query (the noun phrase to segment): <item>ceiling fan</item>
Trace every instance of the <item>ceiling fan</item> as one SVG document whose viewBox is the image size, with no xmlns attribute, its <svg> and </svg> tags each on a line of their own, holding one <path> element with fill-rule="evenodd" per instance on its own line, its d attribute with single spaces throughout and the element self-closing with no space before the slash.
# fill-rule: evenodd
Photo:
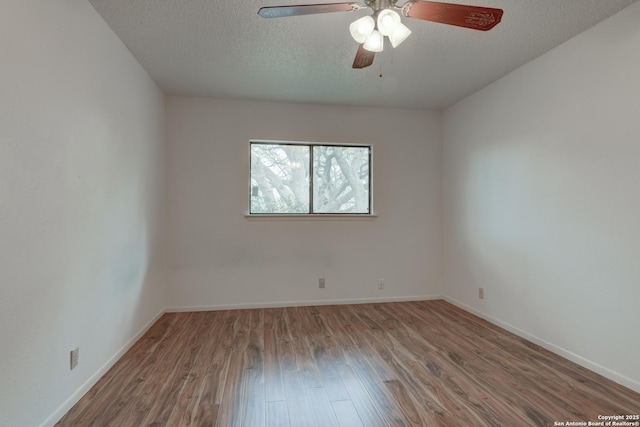
<svg viewBox="0 0 640 427">
<path fill-rule="evenodd" d="M 355 2 L 329 3 L 263 7 L 259 9 L 258 14 L 264 18 L 273 18 L 304 15 L 334 12 L 348 12 L 355 11 L 365 8 L 371 8 L 373 13 L 358 19 L 350 25 L 350 33 L 359 45 L 352 67 L 359 69 L 369 67 L 373 62 L 376 52 L 382 52 L 384 45 L 384 36 L 387 36 L 391 44 L 395 48 L 407 38 L 411 33 L 410 29 L 403 25 L 398 10 L 406 17 L 484 31 L 490 30 L 500 22 L 503 13 L 501 9 L 438 2 L 415 0 L 406 1 L 401 7 L 396 4 L 398 0 L 364 0 L 364 4 Z"/>
</svg>

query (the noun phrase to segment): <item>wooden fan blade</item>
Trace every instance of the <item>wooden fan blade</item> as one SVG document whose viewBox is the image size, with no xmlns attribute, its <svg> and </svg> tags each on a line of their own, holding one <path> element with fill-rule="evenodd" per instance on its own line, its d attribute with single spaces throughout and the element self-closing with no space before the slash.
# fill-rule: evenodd
<svg viewBox="0 0 640 427">
<path fill-rule="evenodd" d="M 371 65 L 374 61 L 375 53 L 364 49 L 364 44 L 360 44 L 353 62 L 352 68 L 356 69 L 360 69 L 365 68 Z"/>
<path fill-rule="evenodd" d="M 343 3 L 310 4 L 304 5 L 279 6 L 267 7 L 263 7 L 259 9 L 258 14 L 264 18 L 273 18 L 304 15 L 324 13 L 354 11 L 366 6 L 359 3 L 353 2 L 347 2 Z"/>
<path fill-rule="evenodd" d="M 402 10 L 404 15 L 412 18 L 435 22 L 478 30 L 487 31 L 491 29 L 499 23 L 504 11 L 500 9 L 446 3 L 427 1 L 409 1 L 403 5 Z"/>
</svg>

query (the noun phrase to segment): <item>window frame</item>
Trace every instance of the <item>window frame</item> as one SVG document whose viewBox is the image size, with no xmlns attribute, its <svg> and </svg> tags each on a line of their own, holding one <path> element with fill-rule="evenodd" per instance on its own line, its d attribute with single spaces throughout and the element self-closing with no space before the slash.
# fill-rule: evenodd
<svg viewBox="0 0 640 427">
<path fill-rule="evenodd" d="M 373 198 L 373 145 L 360 143 L 324 142 L 292 141 L 276 140 L 249 139 L 248 162 L 248 205 L 245 217 L 250 218 L 331 218 L 374 218 L 378 216 L 374 213 Z M 252 184 L 251 165 L 252 147 L 254 144 L 259 145 L 276 145 L 301 146 L 309 148 L 309 212 L 303 213 L 251 213 Z M 368 213 L 336 212 L 313 212 L 313 204 L 314 172 L 313 165 L 314 161 L 313 152 L 313 148 L 318 146 L 327 147 L 351 147 L 364 148 L 368 149 Z"/>
</svg>

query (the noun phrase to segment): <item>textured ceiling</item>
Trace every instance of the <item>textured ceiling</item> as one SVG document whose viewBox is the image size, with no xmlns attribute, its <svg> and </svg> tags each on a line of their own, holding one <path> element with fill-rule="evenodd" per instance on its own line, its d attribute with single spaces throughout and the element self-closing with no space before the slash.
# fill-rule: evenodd
<svg viewBox="0 0 640 427">
<path fill-rule="evenodd" d="M 413 31 L 412 35 L 396 49 L 386 48 L 368 69 L 356 70 L 350 68 L 358 45 L 349 34 L 348 25 L 356 19 L 370 13 L 370 9 L 348 12 L 269 19 L 260 18 L 256 13 L 261 6 L 319 3 L 335 1 L 300 0 L 89 0 L 166 94 L 354 105 L 424 108 L 444 108 L 467 96 L 631 4 L 637 0 L 448 0 L 452 2 L 504 9 L 503 21 L 491 31 L 483 32 L 406 18 L 402 21 Z"/>
</svg>

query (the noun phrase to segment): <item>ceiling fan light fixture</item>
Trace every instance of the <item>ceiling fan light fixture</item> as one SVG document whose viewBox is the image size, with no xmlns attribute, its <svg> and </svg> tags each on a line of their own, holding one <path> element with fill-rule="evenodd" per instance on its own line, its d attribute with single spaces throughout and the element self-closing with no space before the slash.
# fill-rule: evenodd
<svg viewBox="0 0 640 427">
<path fill-rule="evenodd" d="M 364 43 L 363 47 L 367 50 L 373 52 L 382 52 L 383 50 L 384 41 L 383 36 L 380 31 L 374 30 L 369 36 Z"/>
<path fill-rule="evenodd" d="M 375 20 L 370 16 L 365 16 L 351 23 L 349 28 L 351 34 L 355 41 L 359 43 L 364 43 L 374 30 L 375 26 Z"/>
<path fill-rule="evenodd" d="M 428 0 L 403 0 L 403 4 L 398 6 L 398 0 L 364 0 L 363 4 L 351 1 L 346 2 L 299 4 L 261 7 L 257 14 L 264 18 L 273 18 L 331 13 L 332 12 L 350 12 L 370 8 L 372 14 L 353 21 L 349 26 L 350 33 L 359 46 L 352 66 L 355 70 L 372 66 L 375 57 L 375 53 L 382 52 L 384 47 L 384 37 L 388 37 L 393 48 L 399 46 L 412 32 L 402 23 L 401 14 L 405 17 L 483 31 L 488 31 L 501 22 L 504 10 L 500 9 Z"/>
<path fill-rule="evenodd" d="M 396 29 L 401 23 L 401 19 L 399 14 L 393 10 L 389 9 L 383 9 L 378 13 L 377 22 L 377 27 L 380 32 L 383 36 L 390 36 Z"/>
<path fill-rule="evenodd" d="M 392 34 L 389 37 L 389 39 L 394 49 L 399 45 L 411 34 L 411 30 L 403 24 L 401 22 Z"/>
</svg>

